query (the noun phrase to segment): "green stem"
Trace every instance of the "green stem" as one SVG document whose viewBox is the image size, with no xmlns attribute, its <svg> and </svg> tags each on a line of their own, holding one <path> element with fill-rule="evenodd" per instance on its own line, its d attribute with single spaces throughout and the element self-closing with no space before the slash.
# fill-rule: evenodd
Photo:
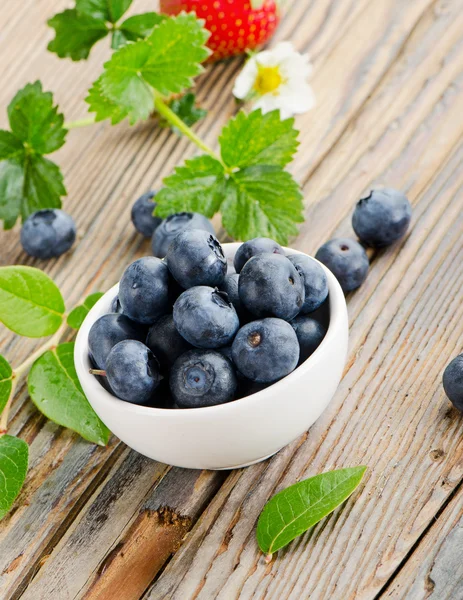
<svg viewBox="0 0 463 600">
<path fill-rule="evenodd" d="M 87 126 L 91 125 L 95 123 L 95 119 L 94 115 L 89 117 L 78 120 L 67 122 L 64 123 L 63 127 L 68 130 Z"/>
<path fill-rule="evenodd" d="M 226 168 L 220 156 L 218 155 L 195 134 L 167 105 L 159 94 L 155 93 L 154 98 L 154 105 L 157 112 L 165 118 L 170 124 L 174 126 L 189 139 L 202 150 L 219 162 Z"/>
<path fill-rule="evenodd" d="M 15 369 L 13 370 L 12 385 L 9 397 L 0 418 L 0 437 L 6 433 L 9 414 L 19 378 L 24 375 L 38 358 L 47 351 L 52 349 L 58 345 L 67 327 L 66 314 L 63 317 L 63 322 L 53 336 L 52 336 Z"/>
</svg>

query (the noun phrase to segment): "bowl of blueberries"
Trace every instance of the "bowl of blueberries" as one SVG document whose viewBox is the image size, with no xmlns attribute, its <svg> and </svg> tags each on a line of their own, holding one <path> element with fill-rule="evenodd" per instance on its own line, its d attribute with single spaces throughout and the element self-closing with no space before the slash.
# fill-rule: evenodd
<svg viewBox="0 0 463 600">
<path fill-rule="evenodd" d="M 155 460 L 180 467 L 204 469 L 230 469 L 249 465 L 268 458 L 306 431 L 324 411 L 336 390 L 342 375 L 347 354 L 348 326 L 346 303 L 342 289 L 333 274 L 320 262 L 298 251 L 283 247 L 269 238 L 256 238 L 244 243 L 219 243 L 207 219 L 183 216 L 182 225 L 177 228 L 174 220 L 163 220 L 164 234 L 153 256 L 141 257 L 126 268 L 119 283 L 107 292 L 90 311 L 79 331 L 75 346 L 75 361 L 78 377 L 91 405 L 108 428 L 131 448 Z"/>
</svg>

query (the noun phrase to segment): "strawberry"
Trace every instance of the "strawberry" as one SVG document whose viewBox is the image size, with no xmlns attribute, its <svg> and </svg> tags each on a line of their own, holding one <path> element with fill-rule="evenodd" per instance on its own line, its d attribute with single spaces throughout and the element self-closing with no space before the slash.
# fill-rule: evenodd
<svg viewBox="0 0 463 600">
<path fill-rule="evenodd" d="M 278 0 L 160 0 L 161 11 L 172 16 L 182 11 L 189 12 L 195 12 L 198 18 L 204 19 L 206 28 L 212 33 L 208 42 L 208 46 L 213 52 L 209 60 L 216 60 L 243 53 L 247 50 L 253 50 L 267 42 L 273 34 L 280 18 Z"/>
</svg>

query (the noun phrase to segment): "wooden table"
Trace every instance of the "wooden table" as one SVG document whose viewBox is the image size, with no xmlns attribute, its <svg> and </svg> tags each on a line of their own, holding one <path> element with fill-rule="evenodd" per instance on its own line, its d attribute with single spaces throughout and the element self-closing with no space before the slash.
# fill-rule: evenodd
<svg viewBox="0 0 463 600">
<path fill-rule="evenodd" d="M 361 289 L 349 296 L 350 352 L 344 378 L 328 410 L 305 435 L 266 462 L 234 472 L 200 472 L 173 468 L 145 459 L 113 438 L 107 448 L 100 448 L 49 422 L 34 409 L 22 384 L 13 407 L 10 431 L 30 443 L 31 465 L 26 484 L 11 513 L 0 524 L 0 597 L 28 600 L 107 599 L 279 599 L 463 599 L 463 421 L 442 393 L 441 376 L 449 359 L 462 351 L 463 319 L 463 39 L 463 0 L 289 0 L 276 39 L 291 39 L 299 50 L 310 52 L 314 65 L 313 85 L 318 107 L 297 119 L 301 143 L 292 171 L 303 187 L 307 218 L 293 247 L 312 253 L 329 237 L 352 234 L 350 219 L 354 202 L 373 184 L 404 189 L 415 207 L 411 232 L 403 242 L 372 256 L 370 275 Z M 131 203 L 143 192 L 158 185 L 176 164 L 195 151 L 189 142 L 150 122 L 134 127 L 103 124 L 70 132 L 66 144 L 56 157 L 64 172 L 69 194 L 64 206 L 77 220 L 80 237 L 72 253 L 46 263 L 29 259 L 20 249 L 18 230 L 1 233 L 1 263 L 39 265 L 59 284 L 70 307 L 88 292 L 110 288 L 130 261 L 150 253 L 149 243 L 135 233 L 129 219 Z M 71 121 L 85 115 L 84 96 L 109 53 L 103 41 L 85 64 L 60 60 L 45 50 L 51 34 L 44 21 L 70 3 L 63 0 L 5 0 L 0 16 L 1 124 L 6 125 L 5 106 L 19 87 L 40 77 Z M 280 488 L 322 471 L 359 464 L 370 466 L 363 485 L 351 500 L 265 565 L 255 543 L 255 522 L 266 500 Z M 196 129 L 213 147 L 222 126 L 237 109 L 230 90 L 242 64 L 239 59 L 209 67 L 198 83 L 199 98 L 211 113 Z M 17 365 L 34 345 L 1 329 L 1 352 Z M 150 0 L 135 1 L 136 13 L 153 7 Z"/>
</svg>

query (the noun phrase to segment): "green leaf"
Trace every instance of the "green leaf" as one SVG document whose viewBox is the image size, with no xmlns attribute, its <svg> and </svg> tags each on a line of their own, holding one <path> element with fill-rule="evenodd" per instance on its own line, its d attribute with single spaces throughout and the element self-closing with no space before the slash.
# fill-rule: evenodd
<svg viewBox="0 0 463 600">
<path fill-rule="evenodd" d="M 333 511 L 349 497 L 360 484 L 367 467 L 366 466 L 342 469 L 324 473 L 297 483 L 278 493 L 266 504 L 259 518 L 257 526 L 257 539 L 259 547 L 265 553 L 269 555 L 285 546 Z"/>
<path fill-rule="evenodd" d="M 23 485 L 27 473 L 29 450 L 27 443 L 20 439 L 9 435 L 3 435 L 0 439 L 0 520 L 7 514 L 18 495 Z"/>
<path fill-rule="evenodd" d="M 176 167 L 174 174 L 164 179 L 164 186 L 156 196 L 157 205 L 155 214 L 164 217 L 177 212 L 199 212 L 210 218 L 219 210 L 220 205 L 224 198 L 225 188 L 225 179 L 223 166 L 218 161 L 207 155 L 203 155 L 186 161 L 184 166 Z"/>
<path fill-rule="evenodd" d="M 26 219 L 29 215 L 38 210 L 44 208 L 61 208 L 61 197 L 67 193 L 63 183 L 63 176 L 58 166 L 53 162 L 39 155 L 33 155 L 25 158 L 23 165 L 24 178 L 23 185 L 23 193 L 21 201 L 21 214 L 23 219 Z"/>
<path fill-rule="evenodd" d="M 132 0 L 76 0 L 76 10 L 80 13 L 85 14 L 104 21 L 108 21 L 114 24 L 124 14 L 132 3 Z"/>
<path fill-rule="evenodd" d="M 226 197 L 220 208 L 224 227 L 234 239 L 243 241 L 262 236 L 272 238 L 282 244 L 287 244 L 289 236 L 297 235 L 298 230 L 295 224 L 303 221 L 302 211 L 303 207 L 300 189 L 289 173 L 278 167 L 270 166 L 252 166 L 232 174 L 227 182 Z"/>
<path fill-rule="evenodd" d="M 55 30 L 55 38 L 48 43 L 48 51 L 55 53 L 61 58 L 70 58 L 74 61 L 87 59 L 92 48 L 97 42 L 107 36 L 109 31 L 104 20 L 81 13 L 74 9 L 69 9 L 55 15 L 48 21 L 48 25 Z"/>
<path fill-rule="evenodd" d="M 86 397 L 78 380 L 74 364 L 74 342 L 60 344 L 55 349 L 46 352 L 33 364 L 28 377 L 28 389 L 32 400 L 37 407 L 45 416 L 58 424 L 71 429 L 87 440 L 102 445 L 106 445 L 111 434 L 93 410 Z"/>
<path fill-rule="evenodd" d="M 132 124 L 149 116 L 154 106 L 153 89 L 164 95 L 181 92 L 191 86 L 194 77 L 204 70 L 200 63 L 210 54 L 205 45 L 210 33 L 202 28 L 202 22 L 196 19 L 194 15 L 183 13 L 177 16 L 165 18 L 155 27 L 148 38 L 125 46 L 116 51 L 107 63 L 98 84 L 93 90 L 92 105 L 98 105 L 102 115 L 101 104 L 97 102 L 95 97 L 98 92 L 109 102 L 119 107 L 122 112 L 126 113 Z M 112 109 L 109 115 L 115 114 Z"/>
<path fill-rule="evenodd" d="M 153 12 L 149 12 L 143 14 L 135 15 L 122 22 L 117 31 L 122 35 L 121 40 L 124 44 L 128 41 L 136 41 L 148 37 L 152 32 L 155 26 L 159 24 L 167 18 L 166 16 Z"/>
<path fill-rule="evenodd" d="M 180 98 L 173 99 L 169 102 L 168 106 L 186 125 L 190 127 L 201 119 L 207 115 L 207 111 L 201 108 L 196 106 L 196 95 L 190 92 L 185 94 Z M 175 127 L 172 128 L 180 134 L 182 133 Z"/>
<path fill-rule="evenodd" d="M 0 354 L 0 415 L 3 410 L 5 406 L 8 401 L 12 388 L 12 382 L 13 372 L 11 367 L 7 360 L 2 356 Z"/>
<path fill-rule="evenodd" d="M 74 329 L 79 329 L 90 310 L 103 295 L 101 292 L 97 292 L 88 296 L 85 300 L 82 305 L 76 306 L 69 314 L 67 320 L 69 326 Z"/>
<path fill-rule="evenodd" d="M 51 278 L 40 270 L 32 267 L 22 266 L 9 266 L 0 268 L 0 321 L 11 330 L 20 335 L 33 338 L 51 335 L 60 327 L 65 309 L 64 301 L 58 288 Z"/>
<path fill-rule="evenodd" d="M 8 106 L 8 114 L 10 126 L 13 134 L 38 154 L 50 154 L 64 145 L 67 131 L 63 126 L 64 118 L 62 114 L 58 112 L 58 107 L 53 105 L 53 95 L 49 92 L 43 92 L 41 83 L 38 81 L 32 84 L 28 84 L 17 93 Z"/>
<path fill-rule="evenodd" d="M 276 166 L 284 167 L 291 161 L 298 146 L 297 136 L 298 132 L 294 127 L 294 119 L 280 120 L 280 114 L 278 110 L 264 114 L 260 109 L 251 112 L 248 116 L 242 110 L 225 126 L 220 137 L 221 155 L 226 165 L 232 168 L 241 168 L 255 165 Z"/>
<path fill-rule="evenodd" d="M 24 147 L 21 141 L 9 131 L 0 130 L 0 161 L 7 159 L 19 158 L 24 152 Z"/>
<path fill-rule="evenodd" d="M 0 161 L 0 217 L 4 222 L 4 229 L 11 229 L 14 225 L 20 212 L 23 198 L 24 182 L 24 172 L 21 160 L 15 159 Z"/>
<path fill-rule="evenodd" d="M 101 82 L 98 78 L 89 91 L 89 94 L 85 100 L 89 105 L 89 112 L 93 112 L 96 113 L 95 120 L 97 122 L 107 119 L 111 120 L 112 126 L 120 122 L 128 116 L 128 111 L 110 100 L 103 95 L 101 89 Z"/>
</svg>

